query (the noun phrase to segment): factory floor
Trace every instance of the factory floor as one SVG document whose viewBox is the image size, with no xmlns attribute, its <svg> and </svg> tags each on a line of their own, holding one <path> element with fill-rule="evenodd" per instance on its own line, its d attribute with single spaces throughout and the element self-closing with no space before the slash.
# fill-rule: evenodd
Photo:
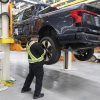
<svg viewBox="0 0 100 100">
<path fill-rule="evenodd" d="M 44 75 L 43 88 L 42 92 L 43 91 L 45 95 L 44 97 L 39 99 L 40 100 L 78 100 L 100 100 L 100 63 L 82 62 L 77 61 L 73 63 L 72 62 L 72 66 L 71 70 L 63 70 L 64 66 L 63 62 L 59 62 L 53 65 L 48 65 L 50 66 L 44 65 Z M 34 81 L 31 86 L 32 90 L 33 91 L 26 93 L 20 93 L 22 87 L 25 80 L 25 78 L 28 73 L 28 65 L 27 56 L 25 52 L 11 52 L 10 60 L 11 62 L 11 77 L 15 78 L 16 79 L 15 83 L 13 87 L 9 87 L 7 90 L 3 91 L 0 92 L 0 100 L 32 100 L 32 98 L 34 90 Z"/>
</svg>

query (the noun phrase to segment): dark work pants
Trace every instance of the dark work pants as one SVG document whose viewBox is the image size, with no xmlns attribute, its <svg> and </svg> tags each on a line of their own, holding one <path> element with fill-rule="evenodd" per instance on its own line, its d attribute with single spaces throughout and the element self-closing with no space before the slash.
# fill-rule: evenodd
<svg viewBox="0 0 100 100">
<path fill-rule="evenodd" d="M 43 65 L 42 63 L 36 63 L 34 64 L 29 64 L 29 72 L 28 76 L 27 76 L 24 84 L 23 89 L 28 89 L 30 86 L 33 80 L 34 76 L 36 77 L 35 87 L 34 96 L 38 96 L 40 93 L 42 88 L 43 74 L 44 76 Z"/>
</svg>

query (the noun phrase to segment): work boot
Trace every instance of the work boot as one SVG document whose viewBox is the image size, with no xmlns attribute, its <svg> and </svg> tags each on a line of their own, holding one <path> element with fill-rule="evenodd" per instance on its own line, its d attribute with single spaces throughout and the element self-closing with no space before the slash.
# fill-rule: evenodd
<svg viewBox="0 0 100 100">
<path fill-rule="evenodd" d="M 33 99 L 38 99 L 39 98 L 44 97 L 44 93 L 40 93 L 38 96 L 33 96 Z"/>
<path fill-rule="evenodd" d="M 31 88 L 25 89 L 22 88 L 21 93 L 23 93 L 31 91 Z"/>
</svg>

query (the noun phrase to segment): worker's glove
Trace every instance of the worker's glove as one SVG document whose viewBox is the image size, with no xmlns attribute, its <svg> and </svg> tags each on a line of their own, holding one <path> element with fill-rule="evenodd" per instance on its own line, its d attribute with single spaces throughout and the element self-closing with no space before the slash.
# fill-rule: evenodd
<svg viewBox="0 0 100 100">
<path fill-rule="evenodd" d="M 45 48 L 45 47 L 42 43 L 41 45 L 44 50 Z"/>
</svg>

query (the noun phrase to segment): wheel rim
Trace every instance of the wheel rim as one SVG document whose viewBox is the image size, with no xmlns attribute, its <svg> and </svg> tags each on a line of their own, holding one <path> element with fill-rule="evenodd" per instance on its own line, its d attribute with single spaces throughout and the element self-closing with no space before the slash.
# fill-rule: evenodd
<svg viewBox="0 0 100 100">
<path fill-rule="evenodd" d="M 78 52 L 77 56 L 78 56 L 81 57 L 79 56 L 84 57 L 88 55 L 88 50 L 80 50 L 76 51 Z"/>
<path fill-rule="evenodd" d="M 94 61 L 92 62 L 96 61 L 96 57 L 94 56 L 92 56 L 91 61 Z"/>
<path fill-rule="evenodd" d="M 43 44 L 45 49 L 44 48 L 45 52 L 45 56 L 44 57 L 45 61 L 48 61 L 52 58 L 53 48 L 51 44 L 48 40 L 43 40 L 42 43 Z"/>
</svg>

